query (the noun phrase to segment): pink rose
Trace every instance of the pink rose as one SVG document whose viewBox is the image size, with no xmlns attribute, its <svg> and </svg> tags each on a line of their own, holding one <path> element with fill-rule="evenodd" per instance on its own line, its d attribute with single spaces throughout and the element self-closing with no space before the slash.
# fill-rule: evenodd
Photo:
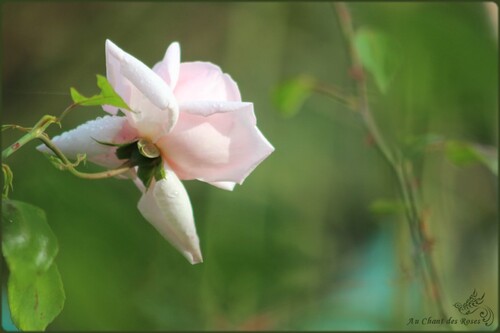
<svg viewBox="0 0 500 333">
<path fill-rule="evenodd" d="M 180 46 L 176 41 L 169 46 L 163 59 L 151 69 L 107 39 L 106 44 L 107 79 L 129 107 L 131 111 L 108 106 L 102 108 L 112 115 L 90 121 L 53 139 L 54 144 L 70 158 L 76 158 L 76 154 L 85 153 L 89 161 L 110 168 L 121 166 L 125 161 L 116 157 L 117 149 L 98 142 L 122 143 L 140 141 L 143 145 L 137 149 L 135 142 L 132 148 L 164 168 L 165 178 L 151 178 L 151 183 L 148 187 L 137 177 L 138 167 L 134 169 L 131 178 L 143 193 L 138 205 L 140 212 L 159 232 L 193 264 L 203 262 L 189 197 L 180 180 L 197 179 L 227 190 L 233 190 L 235 184 L 241 184 L 257 165 L 275 150 L 258 129 L 252 103 L 242 102 L 237 84 L 216 65 L 206 62 L 180 62 Z M 42 147 L 42 151 L 49 151 Z"/>
</svg>

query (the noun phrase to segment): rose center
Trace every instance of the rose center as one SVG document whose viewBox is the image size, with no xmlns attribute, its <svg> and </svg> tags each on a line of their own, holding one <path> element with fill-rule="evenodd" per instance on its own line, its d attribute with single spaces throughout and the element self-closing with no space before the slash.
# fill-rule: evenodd
<svg viewBox="0 0 500 333">
<path fill-rule="evenodd" d="M 141 139 L 137 141 L 137 146 L 140 153 L 142 155 L 148 158 L 156 158 L 160 156 L 160 151 L 157 146 L 150 141 L 146 139 Z"/>
</svg>

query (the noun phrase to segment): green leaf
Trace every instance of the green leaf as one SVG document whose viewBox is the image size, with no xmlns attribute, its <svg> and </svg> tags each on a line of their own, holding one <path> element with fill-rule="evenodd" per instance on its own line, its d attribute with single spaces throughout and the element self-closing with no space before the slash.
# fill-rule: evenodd
<svg viewBox="0 0 500 333">
<path fill-rule="evenodd" d="M 388 199 L 377 199 L 370 204 L 369 210 L 373 213 L 379 215 L 388 215 L 397 214 L 403 212 L 405 208 L 404 204 L 400 200 Z"/>
<path fill-rule="evenodd" d="M 47 222 L 44 211 L 37 207 L 23 202 L 8 199 L 2 201 L 2 250 L 11 271 L 24 271 L 28 274 L 36 274 L 45 272 L 51 265 L 58 251 L 58 244 L 55 236 Z"/>
<path fill-rule="evenodd" d="M 445 152 L 447 157 L 450 161 L 459 166 L 464 166 L 479 163 L 487 167 L 490 171 L 496 175 L 498 175 L 498 154 L 496 148 L 490 147 L 459 141 L 449 141 L 446 143 Z"/>
<path fill-rule="evenodd" d="M 381 91 L 381 92 L 386 93 L 393 74 L 395 67 L 394 57 L 391 55 L 390 42 L 387 36 L 374 30 L 365 28 L 360 28 L 356 33 L 354 43 L 362 64 L 373 76 L 377 85 Z"/>
<path fill-rule="evenodd" d="M 8 294 L 10 308 L 13 320 L 17 327 L 23 330 L 44 330 L 51 321 L 59 314 L 63 307 L 65 298 L 63 287 L 54 259 L 58 251 L 58 244 L 55 236 L 47 222 L 44 211 L 35 206 L 19 201 L 4 199 L 2 203 L 2 251 L 8 265 L 10 272 L 8 284 Z"/>
<path fill-rule="evenodd" d="M 455 141 L 448 141 L 446 145 L 446 155 L 450 161 L 458 165 L 466 165 L 477 162 L 479 161 L 479 157 L 475 150 L 468 144 L 463 142 Z"/>
<path fill-rule="evenodd" d="M 286 117 L 291 117 L 296 115 L 305 102 L 312 94 L 314 86 L 314 79 L 307 76 L 300 76 L 287 81 L 277 87 L 272 96 L 273 102 L 281 114 Z"/>
<path fill-rule="evenodd" d="M 476 151 L 480 156 L 480 162 L 488 168 L 489 168 L 492 173 L 497 176 L 498 176 L 498 149 L 494 147 L 490 146 L 485 146 L 475 144 L 477 145 L 473 145 L 473 146 Z"/>
<path fill-rule="evenodd" d="M 28 276 L 11 272 L 8 283 L 8 296 L 9 304 L 13 321 L 17 327 L 24 331 L 43 331 L 57 316 L 62 311 L 65 300 L 65 294 L 60 274 L 56 265 L 52 264 L 45 273 Z"/>
<path fill-rule="evenodd" d="M 445 138 L 443 136 L 433 133 L 426 133 L 424 134 L 410 137 L 405 140 L 403 148 L 403 152 L 406 158 L 416 158 L 420 157 L 428 151 L 433 148 L 437 148 L 442 147 L 443 143 L 445 142 Z"/>
<path fill-rule="evenodd" d="M 97 75 L 97 85 L 101 90 L 100 94 L 89 97 L 87 97 L 78 92 L 75 88 L 71 87 L 70 92 L 74 103 L 84 106 L 91 106 L 110 105 L 121 108 L 123 110 L 130 110 L 127 105 L 120 96 L 116 93 L 111 85 L 104 76 Z"/>
</svg>

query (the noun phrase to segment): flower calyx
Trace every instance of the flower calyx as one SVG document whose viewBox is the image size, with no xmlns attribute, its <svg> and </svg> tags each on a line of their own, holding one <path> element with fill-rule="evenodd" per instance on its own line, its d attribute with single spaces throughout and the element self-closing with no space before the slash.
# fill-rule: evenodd
<svg viewBox="0 0 500 333">
<path fill-rule="evenodd" d="M 101 144 L 117 147 L 115 154 L 119 160 L 126 160 L 121 166 L 133 167 L 137 167 L 137 175 L 147 189 L 152 183 L 153 178 L 157 181 L 166 178 L 166 175 L 160 151 L 157 146 L 147 139 L 142 138 L 126 143 L 118 144 L 96 141 Z"/>
</svg>

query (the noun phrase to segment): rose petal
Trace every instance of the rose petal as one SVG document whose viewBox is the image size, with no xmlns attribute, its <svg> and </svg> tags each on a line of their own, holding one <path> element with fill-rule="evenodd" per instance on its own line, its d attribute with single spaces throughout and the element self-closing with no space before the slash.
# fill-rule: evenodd
<svg viewBox="0 0 500 333">
<path fill-rule="evenodd" d="M 237 84 L 228 74 L 224 74 L 218 66 L 208 62 L 185 62 L 180 64 L 179 78 L 174 89 L 174 94 L 179 102 L 198 100 L 225 101 L 241 101 L 241 96 Z"/>
<path fill-rule="evenodd" d="M 199 116 L 207 117 L 214 114 L 219 113 L 235 112 L 240 111 L 245 108 L 251 108 L 253 110 L 248 115 L 249 117 L 249 121 L 254 124 L 256 123 L 255 114 L 254 116 L 253 109 L 253 104 L 249 102 L 220 101 L 212 101 L 198 100 L 196 101 L 187 101 L 180 103 L 179 107 L 182 112 L 191 114 Z"/>
<path fill-rule="evenodd" d="M 143 194 L 138 204 L 138 208 L 141 213 L 157 230 L 166 239 L 187 258 L 191 264 L 202 263 L 202 257 L 199 245 L 199 240 L 196 231 L 192 209 L 188 195 L 184 187 L 173 171 L 166 169 L 167 174 L 166 178 L 152 184 L 150 188 Z"/>
<path fill-rule="evenodd" d="M 107 69 L 108 80 L 119 94 L 129 106 L 133 112 L 125 112 L 131 123 L 138 131 L 142 137 L 155 141 L 162 135 L 168 133 L 175 124 L 178 117 L 178 108 L 177 103 L 169 86 L 155 73 L 140 61 L 122 50 L 108 39 L 106 45 Z M 110 111 L 115 111 L 111 108 L 106 106 L 105 110 Z"/>
<path fill-rule="evenodd" d="M 225 190 L 232 191 L 233 191 L 236 184 L 235 182 L 207 182 L 210 184 L 214 186 Z"/>
<path fill-rule="evenodd" d="M 53 138 L 52 141 L 69 159 L 76 159 L 78 154 L 86 154 L 88 160 L 96 164 L 111 168 L 121 165 L 123 161 L 118 160 L 114 154 L 115 148 L 98 143 L 96 140 L 109 143 L 119 143 L 126 142 L 133 138 L 135 134 L 127 125 L 126 117 L 108 116 L 89 121 L 73 129 Z M 36 148 L 42 152 L 54 154 L 45 145 L 41 145 Z"/>
<path fill-rule="evenodd" d="M 120 58 L 116 56 L 116 52 L 111 52 L 117 46 L 107 39 L 105 45 L 106 69 L 106 73 L 108 82 L 110 83 L 118 95 L 124 100 L 127 105 L 130 103 L 131 85 L 128 80 L 124 78 L 121 72 Z M 110 105 L 104 105 L 103 108 L 105 111 L 114 115 L 118 112 L 118 108 Z"/>
<path fill-rule="evenodd" d="M 172 42 L 168 48 L 162 61 L 158 62 L 153 68 L 153 71 L 159 75 L 170 87 L 172 89 L 175 87 L 178 79 L 180 66 L 180 46 L 178 42 Z"/>
<path fill-rule="evenodd" d="M 216 182 L 233 182 L 241 184 L 251 171 L 274 150 L 273 146 L 269 143 L 256 126 L 253 104 L 249 103 L 239 103 L 239 108 L 232 103 L 228 106 L 221 102 L 221 112 L 216 112 L 208 102 L 204 112 L 199 104 L 193 109 L 186 108 L 194 103 L 181 104 L 181 113 L 177 124 L 173 131 L 159 140 L 157 144 L 162 152 L 164 158 L 181 179 L 196 179 L 211 183 Z"/>
</svg>

